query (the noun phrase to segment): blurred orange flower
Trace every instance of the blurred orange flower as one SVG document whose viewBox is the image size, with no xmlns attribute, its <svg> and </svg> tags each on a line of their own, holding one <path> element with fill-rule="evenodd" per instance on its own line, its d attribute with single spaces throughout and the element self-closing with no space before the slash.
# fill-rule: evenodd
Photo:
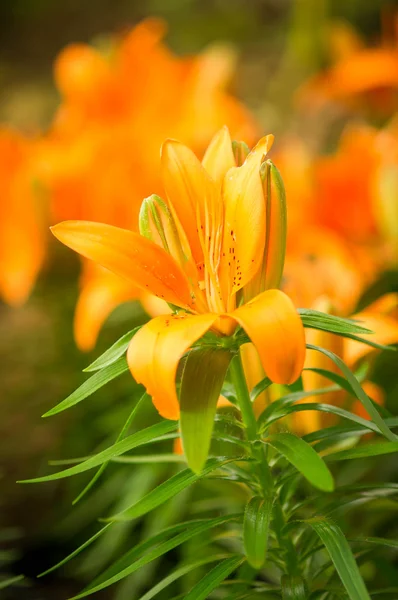
<svg viewBox="0 0 398 600">
<path fill-rule="evenodd" d="M 369 105 L 373 111 L 378 110 L 386 114 L 391 114 L 397 109 L 398 67 L 398 46 L 395 31 L 386 33 L 380 45 L 375 47 L 367 47 L 362 39 L 348 23 L 337 23 L 331 25 L 329 32 L 329 52 L 333 63 L 328 69 L 312 78 L 302 86 L 298 93 L 299 102 L 303 106 L 312 109 L 316 106 L 322 106 L 325 102 L 332 101 L 343 102 L 350 107 L 359 108 Z M 397 18 L 393 17 L 390 21 L 396 28 Z"/>
<path fill-rule="evenodd" d="M 59 56 L 55 65 L 55 78 L 63 99 L 51 129 L 38 154 L 42 177 L 51 193 L 53 221 L 68 219 L 87 219 L 130 228 L 136 231 L 141 200 L 151 192 L 163 193 L 157 166 L 159 148 L 164 138 L 177 137 L 201 155 L 213 134 L 226 122 L 235 136 L 253 141 L 256 127 L 250 113 L 226 89 L 234 69 L 234 53 L 227 47 L 211 47 L 198 56 L 176 57 L 162 42 L 166 27 L 162 21 L 150 19 L 141 23 L 122 39 L 111 44 L 107 57 L 90 46 L 80 44 L 67 47 Z M 82 289 L 76 313 L 75 334 L 79 348 L 87 350 L 94 345 L 101 326 L 108 315 L 121 302 L 138 296 L 136 287 L 85 262 L 81 282 Z"/>
<path fill-rule="evenodd" d="M 36 142 L 24 137 L 18 133 L 2 128 L 0 132 L 0 266 L 0 296 L 11 305 L 20 305 L 25 301 L 29 294 L 44 260 L 46 227 L 44 206 L 40 206 L 40 197 L 34 192 L 35 181 L 31 163 L 32 148 Z"/>
<path fill-rule="evenodd" d="M 289 206 L 289 230 L 283 289 L 292 297 L 297 306 L 312 306 L 320 296 L 327 296 L 340 314 L 347 315 L 352 313 L 363 291 L 384 270 L 397 263 L 398 257 L 397 203 L 398 179 L 398 127 L 394 122 L 382 130 L 361 126 L 349 126 L 343 133 L 337 151 L 333 154 L 316 159 L 301 142 L 293 140 L 279 150 L 277 158 L 286 187 Z"/>
<path fill-rule="evenodd" d="M 289 233 L 282 289 L 291 297 L 296 306 L 316 308 L 342 316 L 352 315 L 364 290 L 382 271 L 397 263 L 398 255 L 397 215 L 398 167 L 398 125 L 394 122 L 381 131 L 363 126 L 349 127 L 344 131 L 336 154 L 315 159 L 300 141 L 295 141 L 280 148 L 277 159 L 285 182 L 289 205 Z M 354 317 L 362 321 L 365 326 L 375 332 L 374 341 L 384 344 L 395 343 L 398 339 L 398 319 L 392 313 L 397 304 L 397 295 L 389 294 Z M 369 353 L 369 347 L 328 333 L 309 330 L 307 336 L 309 342 L 333 350 L 353 369 L 360 359 Z M 293 426 L 303 434 L 319 428 L 325 421 L 318 412 L 306 412 L 295 414 Z M 315 373 L 304 371 L 303 378 L 306 391 L 331 385 L 329 381 Z M 333 370 L 337 368 L 325 356 L 314 352 L 307 352 L 306 365 Z M 312 399 L 316 401 L 341 404 L 347 398 L 340 392 Z M 367 381 L 364 386 L 374 395 L 375 401 L 382 402 L 382 391 Z M 364 415 L 364 411 L 355 402 L 354 409 Z M 253 384 L 262 378 L 259 374 Z"/>
</svg>

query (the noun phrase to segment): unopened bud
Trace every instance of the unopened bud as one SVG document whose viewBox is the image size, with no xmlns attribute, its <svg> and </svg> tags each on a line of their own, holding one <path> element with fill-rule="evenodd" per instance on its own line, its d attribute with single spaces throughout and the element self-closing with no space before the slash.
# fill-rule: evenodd
<svg viewBox="0 0 398 600">
<path fill-rule="evenodd" d="M 236 166 L 238 167 L 242 166 L 245 161 L 246 158 L 250 151 L 250 149 L 246 143 L 242 141 L 238 142 L 239 141 L 232 141 L 232 150 L 234 155 Z"/>
<path fill-rule="evenodd" d="M 278 289 L 282 279 L 286 249 L 287 221 L 286 196 L 283 182 L 279 171 L 270 160 L 265 160 L 260 167 L 260 175 L 262 183 L 266 217 L 266 231 L 263 258 L 256 274 L 253 278 L 244 288 L 244 302 L 248 301 L 267 289 Z"/>
<path fill-rule="evenodd" d="M 141 235 L 151 240 L 161 246 L 179 262 L 183 259 L 183 254 L 180 240 L 175 222 L 170 210 L 165 202 L 158 196 L 154 194 L 143 200 L 140 211 L 139 218 L 139 230 Z"/>
<path fill-rule="evenodd" d="M 282 178 L 279 171 L 271 161 L 267 160 L 261 165 L 260 174 L 263 184 L 264 197 L 266 206 L 266 236 L 264 254 L 262 280 L 262 289 L 278 289 L 282 279 L 286 250 L 287 224 L 287 215 L 286 194 Z"/>
</svg>

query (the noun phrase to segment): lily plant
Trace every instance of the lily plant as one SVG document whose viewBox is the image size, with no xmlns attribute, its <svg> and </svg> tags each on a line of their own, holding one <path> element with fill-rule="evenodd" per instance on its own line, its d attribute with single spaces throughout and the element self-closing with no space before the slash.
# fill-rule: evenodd
<svg viewBox="0 0 398 600">
<path fill-rule="evenodd" d="M 257 590 L 263 598 L 306 599 L 345 597 L 355 600 L 369 600 L 370 596 L 349 545 L 339 527 L 316 510 L 320 496 L 337 494 L 329 462 L 392 452 L 398 449 L 397 436 L 390 430 L 398 421 L 386 417 L 360 386 L 358 379 L 336 353 L 310 343 L 306 346 L 330 362 L 333 368 L 305 367 L 333 385 L 308 392 L 303 387 L 306 350 L 305 327 L 382 348 L 359 323 L 313 310 L 296 308 L 288 296 L 280 290 L 285 256 L 287 212 L 285 191 L 280 173 L 268 156 L 274 136 L 264 136 L 251 151 L 243 142 L 232 142 L 228 129 L 223 127 L 211 141 L 201 162 L 189 148 L 174 140 L 165 140 L 161 150 L 161 175 L 165 197 L 153 195 L 143 200 L 139 221 L 139 233 L 96 222 L 66 221 L 51 228 L 54 235 L 68 247 L 164 301 L 164 313 L 125 335 L 87 369 L 96 372 L 84 385 L 46 414 L 56 414 L 76 404 L 128 369 L 137 383 L 144 385 L 145 393 L 133 409 L 115 445 L 64 470 L 32 481 L 50 481 L 101 467 L 84 491 L 85 494 L 112 459 L 144 445 L 181 437 L 186 466 L 122 512 L 112 516 L 97 538 L 113 523 L 141 518 L 197 481 L 214 475 L 234 481 L 246 494 L 245 504 L 238 513 L 228 514 L 228 501 L 215 516 L 189 521 L 164 530 L 130 550 L 76 598 L 90 595 L 132 574 L 137 569 L 195 536 L 216 527 L 224 527 L 235 540 L 229 545 L 211 538 L 210 548 L 216 566 L 196 582 L 184 598 L 191 600 L 205 599 L 217 589 L 220 598 L 248 598 Z M 323 411 L 347 420 L 350 425 L 315 431 L 302 438 L 288 429 L 288 416 L 305 411 Z M 368 419 L 330 404 L 305 403 L 305 397 L 326 394 L 340 389 L 363 404 Z M 149 396 L 163 419 L 143 430 L 128 435 L 138 408 Z M 222 420 L 234 431 L 220 436 L 235 449 L 225 456 L 216 455 L 211 442 L 220 435 L 214 424 Z M 142 598 L 150 599 L 195 567 L 195 562 L 171 573 Z M 332 577 L 314 558 L 325 547 L 332 565 Z M 268 389 L 276 390 L 259 415 L 255 407 L 257 399 Z M 364 433 L 385 437 L 384 441 L 360 445 Z M 252 360 L 260 366 L 261 378 L 251 387 Z M 224 552 L 218 563 L 214 551 L 220 543 Z M 216 416 L 217 404 L 228 407 Z M 251 353 L 243 352 L 250 343 Z"/>
</svg>

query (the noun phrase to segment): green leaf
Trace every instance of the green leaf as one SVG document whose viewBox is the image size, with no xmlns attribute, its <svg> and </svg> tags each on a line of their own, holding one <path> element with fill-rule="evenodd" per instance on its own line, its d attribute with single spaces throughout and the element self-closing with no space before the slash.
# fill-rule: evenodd
<svg viewBox="0 0 398 600">
<path fill-rule="evenodd" d="M 134 418 L 142 404 L 144 402 L 149 398 L 148 394 L 145 392 L 141 397 L 133 408 L 129 415 L 120 432 L 116 440 L 116 443 L 120 441 L 125 438 L 128 431 L 134 419 Z M 87 492 L 88 492 L 103 473 L 109 463 L 109 461 L 102 464 L 97 472 L 91 479 L 77 497 L 73 500 L 72 504 L 75 504 L 80 501 Z"/>
<path fill-rule="evenodd" d="M 16 584 L 23 580 L 24 579 L 24 575 L 17 575 L 19 576 L 14 576 L 6 579 L 0 580 L 0 590 Z"/>
<path fill-rule="evenodd" d="M 343 373 L 351 386 L 356 396 L 361 402 L 366 410 L 372 418 L 373 422 L 377 424 L 382 434 L 390 441 L 396 441 L 398 438 L 388 427 L 376 408 L 373 403 L 362 389 L 359 383 L 351 371 L 343 361 L 342 359 L 332 352 L 323 348 L 309 344 L 307 344 L 307 348 L 323 353 L 326 356 L 330 358 Z"/>
<path fill-rule="evenodd" d="M 93 362 L 82 371 L 86 372 L 90 372 L 100 370 L 104 368 L 109 366 L 115 362 L 126 352 L 128 347 L 131 340 L 135 334 L 140 328 L 140 325 L 124 335 L 118 340 L 100 356 Z"/>
<path fill-rule="evenodd" d="M 43 572 L 38 575 L 38 577 L 42 577 L 57 569 L 67 563 L 95 541 L 113 524 L 109 523 L 103 527 L 91 537 L 82 544 L 75 550 L 59 562 L 50 568 Z"/>
<path fill-rule="evenodd" d="M 296 402 L 316 395 L 316 396 L 330 393 L 331 392 L 340 390 L 337 386 L 329 386 L 324 388 L 320 388 L 308 391 L 293 392 L 274 401 L 266 407 L 266 408 L 260 415 L 258 419 L 258 427 L 260 431 L 268 428 L 271 423 L 285 416 L 292 410 L 295 410 L 288 407 Z"/>
<path fill-rule="evenodd" d="M 334 333 L 347 333 L 363 335 L 373 334 L 372 330 L 363 327 L 356 321 L 324 313 L 313 309 L 301 308 L 298 312 L 302 320 L 304 327 L 311 328 L 320 329 Z"/>
<path fill-rule="evenodd" d="M 149 512 L 166 501 L 216 469 L 221 467 L 229 463 L 239 460 L 238 458 L 231 458 L 227 459 L 217 458 L 210 458 L 199 475 L 194 473 L 189 468 L 179 472 L 161 484 L 137 502 L 122 512 L 108 519 L 110 521 L 125 521 L 137 518 Z"/>
<path fill-rule="evenodd" d="M 364 458 L 388 454 L 398 452 L 398 441 L 394 442 L 383 442 L 364 445 L 353 449 L 345 450 L 330 454 L 327 456 L 326 460 L 331 461 L 349 460 L 359 458 Z"/>
<path fill-rule="evenodd" d="M 329 440 L 333 443 L 339 439 L 354 435 L 363 435 L 367 433 L 367 426 L 366 429 L 362 426 L 356 427 L 344 425 L 338 425 L 325 428 L 305 435 L 303 439 L 310 443 L 318 441 Z M 387 418 L 385 422 L 390 427 L 398 427 L 398 417 L 391 418 Z"/>
<path fill-rule="evenodd" d="M 370 600 L 370 598 L 349 545 L 343 533 L 337 525 L 322 519 L 312 519 L 306 521 L 318 535 L 325 546 L 341 580 L 351 600 Z"/>
<path fill-rule="evenodd" d="M 312 367 L 310 368 L 305 368 L 304 371 L 311 371 L 316 373 L 332 381 L 345 391 L 352 395 L 353 394 L 355 395 L 352 388 L 348 382 L 346 378 L 331 371 L 324 369 Z"/>
<path fill-rule="evenodd" d="M 378 426 L 373 423 L 373 422 L 358 416 L 346 410 L 333 405 L 316 403 L 301 403 L 295 405 L 287 406 L 283 406 L 271 416 L 265 425 L 268 427 L 272 424 L 280 419 L 285 417 L 290 414 L 297 412 L 314 411 L 318 411 L 335 415 L 348 420 L 376 433 L 380 434 L 381 432 Z"/>
<path fill-rule="evenodd" d="M 284 575 L 281 580 L 282 586 L 282 600 L 307 600 L 308 594 L 304 580 L 299 576 L 294 576 Z"/>
<path fill-rule="evenodd" d="M 209 451 L 217 403 L 232 355 L 229 350 L 205 347 L 192 350 L 187 356 L 182 377 L 180 396 L 180 421 L 181 435 L 184 452 L 189 466 L 196 473 L 200 473 L 207 458 Z"/>
<path fill-rule="evenodd" d="M 224 560 L 210 571 L 195 585 L 185 597 L 185 600 L 205 600 L 213 590 L 214 590 L 235 570 L 243 563 L 244 559 L 241 555 L 237 556 L 233 556 Z"/>
<path fill-rule="evenodd" d="M 364 538 L 360 538 L 352 540 L 351 541 L 353 542 L 368 543 L 390 547 L 396 549 L 398 549 L 398 540 L 376 537 L 366 537 Z"/>
<path fill-rule="evenodd" d="M 288 386 L 293 392 L 286 395 L 273 402 L 263 411 L 258 420 L 260 427 L 272 415 L 274 411 L 278 412 L 280 406 L 309 397 L 325 394 L 343 389 L 352 395 L 356 396 L 352 388 L 346 378 L 326 369 L 312 368 L 304 368 L 304 371 L 312 371 L 317 373 L 334 382 L 336 385 L 306 391 L 302 389 L 292 390 L 293 386 Z M 272 383 L 268 378 L 265 378 L 254 387 L 251 394 L 251 400 L 254 401 L 260 393 L 269 387 Z M 358 373 L 360 382 L 364 379 L 365 373 L 362 368 Z M 299 379 L 296 384 L 301 381 Z"/>
<path fill-rule="evenodd" d="M 209 557 L 182 565 L 181 567 L 177 569 L 167 576 L 154 586 L 149 591 L 139 598 L 139 600 L 150 600 L 176 580 L 189 573 L 195 569 L 201 566 L 227 558 L 228 558 L 228 555 L 217 555 Z"/>
<path fill-rule="evenodd" d="M 141 557 L 147 550 L 184 531 L 197 524 L 204 523 L 206 519 L 198 519 L 179 523 L 166 527 L 154 535 L 134 546 L 107 568 L 91 582 L 85 589 L 85 591 L 90 590 L 95 587 L 113 577 L 123 570 L 127 568 L 135 561 Z M 227 522 L 231 521 L 240 517 L 240 515 L 229 515 Z"/>
<path fill-rule="evenodd" d="M 277 433 L 269 436 L 262 441 L 270 445 L 274 448 L 281 454 L 314 486 L 324 491 L 331 491 L 335 488 L 332 476 L 328 468 L 325 463 L 312 447 L 302 439 L 290 433 Z"/>
<path fill-rule="evenodd" d="M 365 344 L 380 350 L 395 351 L 396 349 L 392 346 L 383 345 L 373 341 L 371 338 L 365 338 L 360 336 L 372 334 L 373 332 L 360 326 L 356 321 L 322 313 L 311 309 L 297 309 L 302 320 L 304 327 L 324 330 Z"/>
<path fill-rule="evenodd" d="M 185 463 L 185 459 L 183 455 L 172 453 L 161 453 L 163 454 L 142 455 L 114 457 L 116 458 L 111 459 L 111 462 L 126 464 L 147 464 L 151 463 L 155 464 L 164 463 Z"/>
<path fill-rule="evenodd" d="M 245 510 L 243 528 L 243 537 L 245 552 L 248 561 L 251 566 L 256 569 L 260 569 L 264 565 L 266 558 L 266 554 L 268 542 L 268 535 L 272 514 L 274 498 L 270 497 L 265 498 L 258 496 L 254 496 L 247 504 Z"/>
<path fill-rule="evenodd" d="M 112 380 L 113 380 L 128 370 L 128 366 L 124 355 L 112 364 L 97 372 L 86 381 L 76 390 L 64 400 L 43 415 L 43 417 L 48 417 L 59 413 L 77 404 L 89 396 Z"/>
<path fill-rule="evenodd" d="M 254 402 L 258 396 L 274 383 L 267 377 L 263 378 L 258 384 L 254 386 L 250 393 L 250 398 L 252 402 Z"/>
<path fill-rule="evenodd" d="M 145 565 L 168 552 L 197 535 L 202 533 L 217 526 L 236 519 L 237 515 L 228 515 L 230 516 L 184 523 L 177 526 L 178 532 L 175 536 L 168 540 L 160 542 L 151 550 L 143 556 L 142 552 L 152 545 L 155 538 L 159 539 L 159 534 L 150 540 L 139 545 L 131 552 L 126 554 L 124 558 L 126 566 L 106 579 L 95 585 L 91 586 L 70 600 L 78 600 L 103 589 L 113 584 L 130 575 Z M 128 564 L 126 558 L 129 553 Z"/>
<path fill-rule="evenodd" d="M 70 468 L 50 475 L 29 480 L 20 481 L 19 483 L 33 483 L 58 480 L 67 477 L 81 473 L 100 465 L 130 450 L 147 443 L 161 435 L 169 432 L 176 428 L 176 423 L 173 421 L 162 421 L 129 436 L 121 441 L 118 442 L 81 463 Z"/>
</svg>

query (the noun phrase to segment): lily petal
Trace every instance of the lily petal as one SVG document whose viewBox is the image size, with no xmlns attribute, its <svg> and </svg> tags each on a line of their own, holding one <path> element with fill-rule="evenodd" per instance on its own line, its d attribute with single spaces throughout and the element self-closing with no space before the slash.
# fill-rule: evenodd
<svg viewBox="0 0 398 600">
<path fill-rule="evenodd" d="M 188 147 L 174 140 L 166 140 L 161 149 L 161 158 L 162 178 L 167 197 L 180 222 L 189 242 L 194 259 L 199 266 L 203 263 L 203 249 L 200 239 L 200 229 L 204 227 L 205 219 L 205 207 L 209 202 L 209 195 L 215 194 L 215 186 L 196 156 Z M 202 221 L 198 224 L 197 217 Z"/>
<path fill-rule="evenodd" d="M 151 241 L 134 232 L 108 225 L 85 221 L 66 221 L 51 228 L 53 234 L 63 243 L 82 255 L 98 263 L 114 273 L 127 279 L 144 291 L 148 291 L 170 303 L 186 308 L 192 305 L 188 280 L 176 262 L 168 253 Z"/>
<path fill-rule="evenodd" d="M 232 147 L 232 143 L 228 129 L 225 125 L 219 132 L 217 132 L 211 141 L 203 157 L 202 164 L 215 182 L 221 187 L 223 179 L 228 170 L 236 166 Z"/>
<path fill-rule="evenodd" d="M 304 329 L 300 318 L 292 302 L 288 296 L 279 290 L 266 290 L 251 301 L 232 312 L 230 316 L 240 324 L 256 347 L 266 374 L 273 382 L 283 384 L 290 384 L 297 380 L 304 366 L 305 354 L 305 340 Z"/>
<path fill-rule="evenodd" d="M 261 139 L 254 149 L 250 153 L 242 166 L 230 169 L 225 176 L 223 186 L 223 196 L 225 207 L 225 222 L 220 277 L 224 298 L 236 292 L 251 280 L 260 267 L 265 241 L 266 211 L 261 179 L 259 170 L 262 162 L 272 144 L 273 136 L 269 135 Z"/>
<path fill-rule="evenodd" d="M 153 319 L 143 326 L 133 338 L 128 349 L 127 358 L 131 373 L 137 382 L 143 384 L 152 398 L 154 404 L 161 415 L 165 418 L 176 420 L 179 418 L 179 404 L 176 392 L 175 382 L 178 364 L 181 358 L 191 345 L 207 332 L 217 319 L 219 315 L 208 313 L 201 315 L 164 315 Z"/>
</svg>

